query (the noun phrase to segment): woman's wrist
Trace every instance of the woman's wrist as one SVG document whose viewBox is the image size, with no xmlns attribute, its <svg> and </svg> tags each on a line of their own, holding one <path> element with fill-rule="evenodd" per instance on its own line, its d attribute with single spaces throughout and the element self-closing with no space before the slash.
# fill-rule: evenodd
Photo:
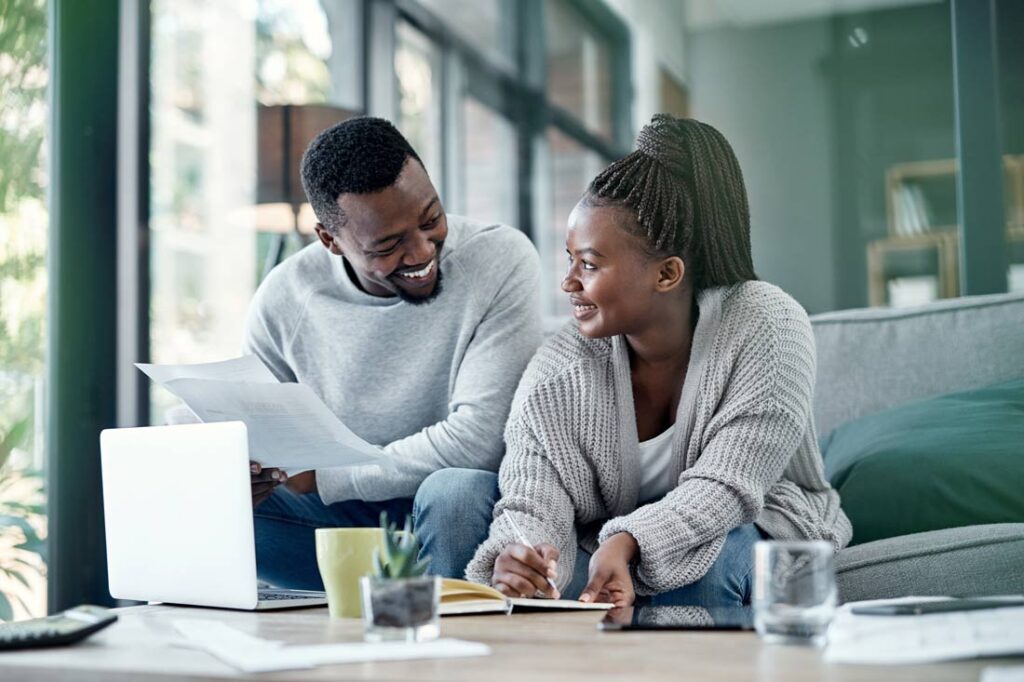
<svg viewBox="0 0 1024 682">
<path fill-rule="evenodd" d="M 617 554 L 625 559 L 626 563 L 633 563 L 639 557 L 639 546 L 637 541 L 633 535 L 626 531 L 622 531 L 608 537 L 604 544 L 609 545 Z"/>
</svg>

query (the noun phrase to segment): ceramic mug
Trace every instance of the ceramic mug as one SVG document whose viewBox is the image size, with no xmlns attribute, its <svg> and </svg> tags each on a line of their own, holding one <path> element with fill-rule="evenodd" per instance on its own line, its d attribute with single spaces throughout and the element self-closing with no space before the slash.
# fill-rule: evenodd
<svg viewBox="0 0 1024 682">
<path fill-rule="evenodd" d="M 335 618 L 360 618 L 361 614 L 360 578 L 373 573 L 373 555 L 375 548 L 384 551 L 384 536 L 382 528 L 318 528 L 315 532 L 317 562 L 327 596 L 330 615 Z"/>
</svg>

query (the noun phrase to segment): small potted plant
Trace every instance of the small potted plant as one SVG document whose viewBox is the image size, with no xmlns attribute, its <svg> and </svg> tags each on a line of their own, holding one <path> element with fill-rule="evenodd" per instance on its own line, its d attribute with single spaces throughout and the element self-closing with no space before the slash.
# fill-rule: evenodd
<svg viewBox="0 0 1024 682">
<path fill-rule="evenodd" d="M 381 513 L 381 525 L 384 535 L 384 546 L 373 551 L 374 574 L 360 579 L 366 641 L 428 641 L 439 637 L 439 607 L 441 588 L 440 577 L 426 574 L 431 558 L 417 559 L 420 549 L 420 543 L 411 530 L 411 516 L 406 518 L 404 529 L 399 531 L 393 523 L 389 523 L 386 512 Z"/>
</svg>

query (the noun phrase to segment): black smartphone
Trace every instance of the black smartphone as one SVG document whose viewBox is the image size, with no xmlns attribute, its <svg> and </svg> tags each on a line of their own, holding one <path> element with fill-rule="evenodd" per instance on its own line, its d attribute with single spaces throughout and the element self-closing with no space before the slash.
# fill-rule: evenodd
<svg viewBox="0 0 1024 682">
<path fill-rule="evenodd" d="M 640 606 L 613 609 L 607 612 L 603 620 L 599 622 L 598 629 L 612 631 L 647 630 L 698 630 L 719 631 L 723 630 L 736 631 L 753 629 L 753 619 L 750 607 L 722 608 L 707 608 L 692 606 Z"/>
<path fill-rule="evenodd" d="M 973 610 L 1024 606 L 1024 599 L 957 598 L 956 599 L 913 602 L 895 604 L 866 605 L 851 608 L 852 613 L 858 615 L 921 615 Z"/>
</svg>

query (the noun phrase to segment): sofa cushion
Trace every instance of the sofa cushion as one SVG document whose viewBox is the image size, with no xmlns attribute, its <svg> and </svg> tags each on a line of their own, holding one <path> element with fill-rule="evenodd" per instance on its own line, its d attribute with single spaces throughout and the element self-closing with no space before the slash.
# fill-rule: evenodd
<svg viewBox="0 0 1024 682">
<path fill-rule="evenodd" d="M 819 434 L 826 434 L 845 422 L 910 401 L 976 388 L 1024 376 L 1024 292 L 983 296 L 969 296 L 939 301 L 913 308 L 845 310 L 811 316 L 817 349 L 817 375 L 814 404 L 815 422 Z"/>
<path fill-rule="evenodd" d="M 973 390 L 909 403 L 846 423 L 823 439 L 822 449 L 827 477 L 840 494 L 844 509 L 854 528 L 852 544 L 932 530 L 980 524 L 1024 522 L 1024 378 Z"/>
<path fill-rule="evenodd" d="M 848 548 L 839 552 L 836 561 L 837 583 L 841 602 L 909 596 L 938 596 L 942 595 L 977 596 L 996 594 L 1018 594 L 1024 591 L 1024 523 L 974 526 L 936 531 L 876 541 Z"/>
</svg>

